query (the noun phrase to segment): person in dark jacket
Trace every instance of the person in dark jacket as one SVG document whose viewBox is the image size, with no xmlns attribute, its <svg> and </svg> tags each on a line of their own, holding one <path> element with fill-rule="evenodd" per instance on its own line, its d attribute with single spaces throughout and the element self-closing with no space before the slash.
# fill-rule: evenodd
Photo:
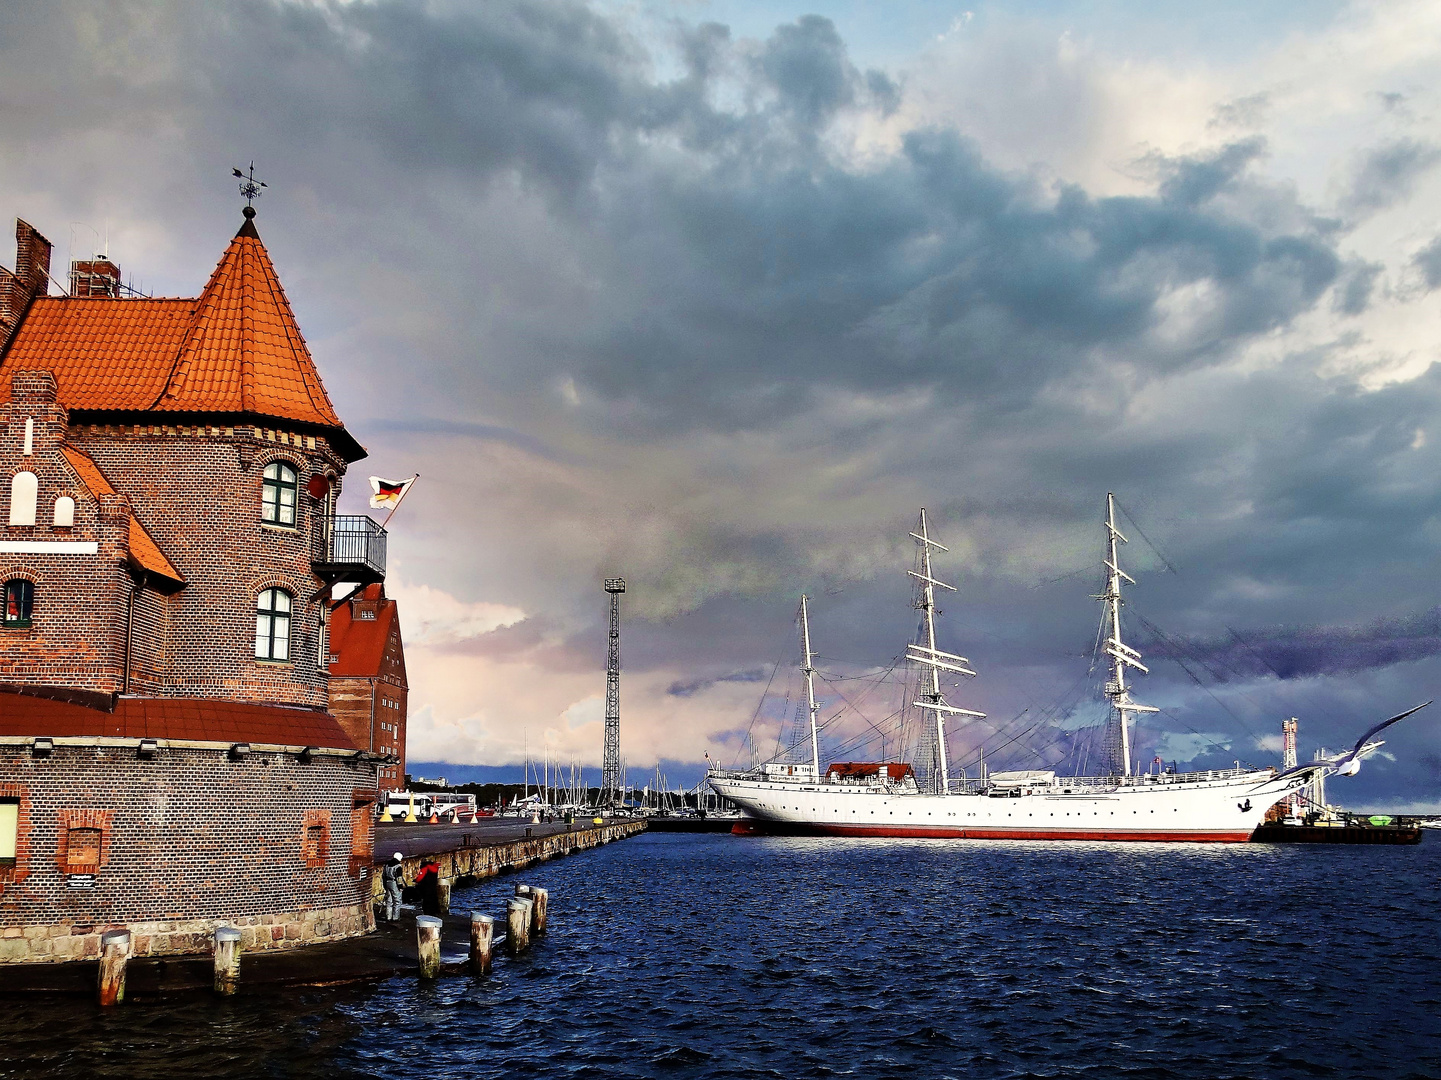
<svg viewBox="0 0 1441 1080">
<path fill-rule="evenodd" d="M 395 852 L 392 859 L 382 870 L 382 881 L 385 900 L 384 913 L 384 921 L 393 922 L 399 920 L 404 882 L 403 857 L 400 852 Z"/>
<path fill-rule="evenodd" d="M 440 866 L 433 861 L 427 861 L 420 868 L 416 875 L 415 882 L 423 913 L 427 915 L 440 915 L 439 885 L 440 879 Z"/>
</svg>

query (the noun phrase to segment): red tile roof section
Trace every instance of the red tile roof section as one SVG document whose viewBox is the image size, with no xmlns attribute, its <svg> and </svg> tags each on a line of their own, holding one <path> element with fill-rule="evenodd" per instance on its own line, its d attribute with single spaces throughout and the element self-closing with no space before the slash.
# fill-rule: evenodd
<svg viewBox="0 0 1441 1080">
<path fill-rule="evenodd" d="M 68 408 L 101 411 L 248 413 L 335 428 L 343 427 L 327 395 L 272 264 L 251 220 L 247 220 L 230 244 L 199 299 L 118 299 L 36 298 L 0 364 L 0 400 L 7 396 L 12 373 L 25 369 L 49 369 L 56 378 L 60 402 Z"/>
<path fill-rule="evenodd" d="M 395 601 L 381 597 L 382 586 L 378 584 L 367 585 L 360 595 L 362 599 L 379 602 L 376 620 L 357 620 L 352 617 L 353 608 L 348 598 L 333 612 L 330 630 L 330 652 L 338 657 L 330 666 L 330 674 L 334 677 L 375 677 L 379 675 L 384 653 L 398 609 Z"/>
<path fill-rule="evenodd" d="M 189 699 L 119 698 L 113 713 L 81 705 L 20 694 L 0 692 L 0 736 L 145 738 L 226 743 L 240 742 L 353 750 L 357 748 L 331 714 L 317 711 L 228 701 Z"/>
<path fill-rule="evenodd" d="M 180 584 L 185 583 L 185 578 L 164 554 L 145 528 L 132 513 L 129 522 L 129 548 L 131 558 L 144 569 Z M 72 447 L 63 445 L 59 448 L 79 478 L 93 496 L 112 495 L 117 493 L 91 458 Z"/>
</svg>

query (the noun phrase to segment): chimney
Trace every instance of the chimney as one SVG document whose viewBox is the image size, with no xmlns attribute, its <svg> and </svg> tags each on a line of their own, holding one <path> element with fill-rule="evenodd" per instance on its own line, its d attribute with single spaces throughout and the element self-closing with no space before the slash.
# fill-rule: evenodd
<svg viewBox="0 0 1441 1080">
<path fill-rule="evenodd" d="M 52 244 L 26 222 L 16 219 L 16 239 L 17 253 L 14 273 L 0 268 L 0 350 L 8 343 L 32 298 L 48 293 L 48 279 Z"/>
<path fill-rule="evenodd" d="M 119 267 L 107 258 L 98 257 L 92 260 L 76 260 L 71 263 L 70 276 L 70 296 L 75 297 L 104 298 L 118 299 L 120 295 L 120 284 L 121 276 Z"/>
<path fill-rule="evenodd" d="M 18 218 L 16 225 L 17 251 L 15 276 L 23 282 L 28 282 L 30 291 L 27 298 L 46 295 L 48 291 L 48 282 L 52 244 L 30 225 Z"/>
</svg>

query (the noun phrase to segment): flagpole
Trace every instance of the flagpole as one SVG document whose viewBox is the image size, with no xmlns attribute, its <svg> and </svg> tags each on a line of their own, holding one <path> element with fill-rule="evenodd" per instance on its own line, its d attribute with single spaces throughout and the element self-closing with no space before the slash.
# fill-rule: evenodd
<svg viewBox="0 0 1441 1080">
<path fill-rule="evenodd" d="M 413 476 L 400 496 L 381 525 L 383 531 L 388 525 L 389 521 L 399 507 L 408 493 L 415 480 L 419 480 L 420 474 L 417 473 Z"/>
</svg>

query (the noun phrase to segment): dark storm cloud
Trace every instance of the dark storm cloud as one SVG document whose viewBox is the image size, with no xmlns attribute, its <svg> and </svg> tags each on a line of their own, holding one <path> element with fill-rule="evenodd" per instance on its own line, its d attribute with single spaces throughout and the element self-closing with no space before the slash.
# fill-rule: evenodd
<svg viewBox="0 0 1441 1080">
<path fill-rule="evenodd" d="M 1414 255 L 1413 263 L 1422 274 L 1428 290 L 1433 290 L 1441 286 L 1441 236 L 1438 236 Z"/>
<path fill-rule="evenodd" d="M 1359 627 L 1335 626 L 1267 628 L 1227 632 L 1224 636 L 1199 639 L 1176 638 L 1148 625 L 1140 641 L 1155 650 L 1155 655 L 1178 659 L 1205 673 L 1215 683 L 1252 680 L 1271 676 L 1282 680 L 1356 674 L 1441 655 L 1441 608 L 1420 613 L 1382 619 Z"/>
<path fill-rule="evenodd" d="M 756 683 L 764 681 L 767 677 L 767 672 L 760 667 L 748 670 L 732 672 L 712 678 L 697 679 L 683 682 L 678 681 L 671 684 L 667 689 L 667 694 L 679 697 L 690 697 L 719 683 Z"/>
<path fill-rule="evenodd" d="M 1441 159 L 1441 150 L 1431 144 L 1409 139 L 1404 139 L 1374 149 L 1360 158 L 1354 169 L 1349 189 L 1341 200 L 1342 209 L 1353 215 L 1362 216 L 1388 207 L 1411 193 L 1416 181 Z"/>
</svg>

